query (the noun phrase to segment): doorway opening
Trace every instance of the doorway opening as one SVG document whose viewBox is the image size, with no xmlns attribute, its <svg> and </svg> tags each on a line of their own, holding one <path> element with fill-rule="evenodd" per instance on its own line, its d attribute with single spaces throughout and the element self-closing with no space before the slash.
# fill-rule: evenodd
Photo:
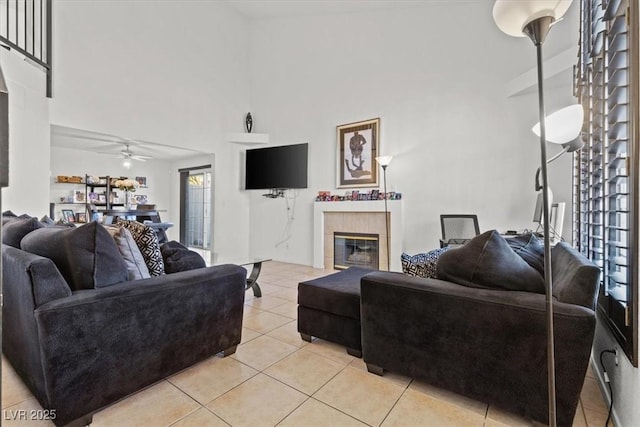
<svg viewBox="0 0 640 427">
<path fill-rule="evenodd" d="M 211 251 L 212 229 L 212 179 L 213 181 L 211 165 L 201 167 L 184 169 L 179 170 L 181 183 L 180 188 L 180 242 L 187 247 L 201 249 L 205 251 Z"/>
</svg>

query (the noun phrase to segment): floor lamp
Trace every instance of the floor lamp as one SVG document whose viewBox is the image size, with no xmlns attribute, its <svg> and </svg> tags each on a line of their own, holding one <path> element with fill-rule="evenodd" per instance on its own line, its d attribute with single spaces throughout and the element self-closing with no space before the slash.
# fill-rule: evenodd
<svg viewBox="0 0 640 427">
<path fill-rule="evenodd" d="M 571 4 L 572 0 L 496 0 L 493 9 L 493 19 L 500 30 L 509 35 L 517 37 L 528 36 L 536 47 L 537 61 L 537 72 L 538 100 L 540 127 L 540 162 L 543 191 L 543 207 L 544 263 L 547 321 L 547 361 L 549 417 L 549 426 L 556 427 L 556 400 L 553 313 L 551 254 L 550 241 L 548 183 L 547 175 L 546 134 L 543 83 L 543 73 L 542 46 L 552 24 L 562 17 L 566 12 Z"/>
<path fill-rule="evenodd" d="M 390 233 L 389 224 L 388 207 L 387 203 L 388 198 L 386 182 L 386 171 L 387 167 L 392 160 L 392 156 L 379 156 L 375 158 L 375 159 L 380 166 L 382 167 L 383 171 L 383 183 L 385 216 L 386 232 L 386 239 L 387 261 L 387 271 L 390 271 Z"/>
</svg>

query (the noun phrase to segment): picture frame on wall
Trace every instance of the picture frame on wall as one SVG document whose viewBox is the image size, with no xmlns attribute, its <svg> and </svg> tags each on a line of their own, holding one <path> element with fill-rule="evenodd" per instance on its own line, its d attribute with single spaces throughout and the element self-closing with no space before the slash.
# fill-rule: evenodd
<svg viewBox="0 0 640 427">
<path fill-rule="evenodd" d="M 380 119 L 376 118 L 337 126 L 337 188 L 375 187 L 379 186 L 378 177 L 378 168 L 375 159 L 379 152 L 379 141 Z"/>
<path fill-rule="evenodd" d="M 75 223 L 75 214 L 73 210 L 69 209 L 63 209 L 62 212 L 62 216 L 64 221 L 68 223 Z"/>
<path fill-rule="evenodd" d="M 85 203 L 86 201 L 86 195 L 84 190 L 74 190 L 73 195 L 73 203 Z"/>
</svg>

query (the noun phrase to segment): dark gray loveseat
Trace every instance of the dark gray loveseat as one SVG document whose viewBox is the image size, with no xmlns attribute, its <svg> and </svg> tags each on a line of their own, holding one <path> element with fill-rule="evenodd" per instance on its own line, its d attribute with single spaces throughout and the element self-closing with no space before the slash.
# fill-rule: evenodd
<svg viewBox="0 0 640 427">
<path fill-rule="evenodd" d="M 370 371 L 379 374 L 385 369 L 407 375 L 445 389 L 491 404 L 544 423 L 548 418 L 547 369 L 545 295 L 541 293 L 465 286 L 448 281 L 413 277 L 398 273 L 375 272 L 363 277 L 361 283 L 361 312 L 363 357 Z M 594 313 L 599 281 L 599 269 L 566 243 L 559 243 L 552 251 L 554 287 L 556 384 L 557 388 L 557 420 L 559 426 L 571 426 L 588 366 L 596 321 Z"/>
<path fill-rule="evenodd" d="M 212 355 L 222 352 L 226 355 L 233 353 L 241 338 L 242 319 L 246 272 L 242 267 L 230 265 L 203 268 L 132 281 L 127 281 L 99 288 L 73 291 L 52 260 L 3 244 L 4 303 L 3 312 L 3 352 L 44 409 L 55 415 L 56 425 L 85 425 L 90 423 L 94 412 L 124 397 Z M 101 230 L 100 234 L 82 241 L 106 239 Z M 108 273 L 97 269 L 92 272 L 94 278 Z M 96 226 L 86 224 L 87 230 Z M 83 261 L 76 258 L 76 265 Z"/>
</svg>

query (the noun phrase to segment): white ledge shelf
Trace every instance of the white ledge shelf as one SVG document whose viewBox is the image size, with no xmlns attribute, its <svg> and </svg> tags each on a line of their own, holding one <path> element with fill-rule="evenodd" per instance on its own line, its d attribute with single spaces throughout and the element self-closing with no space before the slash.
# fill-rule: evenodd
<svg viewBox="0 0 640 427">
<path fill-rule="evenodd" d="M 269 143 L 269 134 L 257 133 L 226 133 L 226 140 L 231 143 L 250 146 L 255 145 L 265 144 Z"/>
</svg>

